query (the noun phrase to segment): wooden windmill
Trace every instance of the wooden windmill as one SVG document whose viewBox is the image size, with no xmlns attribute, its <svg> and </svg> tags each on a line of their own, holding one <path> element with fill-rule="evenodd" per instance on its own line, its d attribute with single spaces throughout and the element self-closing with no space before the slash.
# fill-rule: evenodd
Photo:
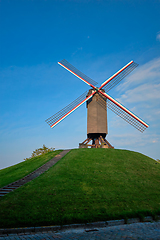
<svg viewBox="0 0 160 240">
<path fill-rule="evenodd" d="M 107 123 L 107 107 L 115 113 L 137 129 L 142 132 L 147 128 L 148 128 L 148 124 L 147 124 L 133 113 L 130 111 L 117 101 L 106 93 L 116 85 L 125 77 L 139 65 L 134 62 L 135 61 L 131 61 L 103 83 L 101 85 L 99 88 L 95 86 L 98 83 L 88 77 L 73 66 L 65 60 L 63 60 L 57 64 L 59 64 L 80 79 L 90 86 L 91 88 L 89 91 L 84 93 L 74 101 L 70 104 L 46 120 L 46 121 L 50 126 L 52 128 L 56 126 L 60 122 L 84 103 L 87 102 L 87 139 L 83 142 L 78 145 L 81 147 L 86 147 L 90 146 L 95 148 L 100 147 L 113 148 L 112 146 L 105 138 L 108 132 Z M 90 145 L 89 143 L 92 139 L 92 143 Z"/>
</svg>

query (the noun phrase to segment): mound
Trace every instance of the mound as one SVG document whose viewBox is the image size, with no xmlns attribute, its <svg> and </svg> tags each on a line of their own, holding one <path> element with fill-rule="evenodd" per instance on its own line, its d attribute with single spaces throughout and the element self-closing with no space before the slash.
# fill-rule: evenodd
<svg viewBox="0 0 160 240">
<path fill-rule="evenodd" d="M 150 158 L 139 153 L 125 150 L 111 149 L 73 149 L 56 164 L 38 178 L 0 199 L 0 227 L 14 227 L 52 225 L 72 223 L 82 222 L 86 222 L 142 216 L 160 213 L 160 164 Z"/>
</svg>

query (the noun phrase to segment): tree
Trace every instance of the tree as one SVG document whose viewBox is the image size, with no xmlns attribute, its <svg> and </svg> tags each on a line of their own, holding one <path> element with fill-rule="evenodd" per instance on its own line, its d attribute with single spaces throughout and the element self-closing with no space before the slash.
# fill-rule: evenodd
<svg viewBox="0 0 160 240">
<path fill-rule="evenodd" d="M 47 148 L 43 143 L 43 147 L 35 150 L 32 152 L 31 157 L 27 158 L 23 159 L 25 160 L 28 160 L 32 158 L 46 153 L 51 152 L 55 150 L 55 148 Z"/>
</svg>

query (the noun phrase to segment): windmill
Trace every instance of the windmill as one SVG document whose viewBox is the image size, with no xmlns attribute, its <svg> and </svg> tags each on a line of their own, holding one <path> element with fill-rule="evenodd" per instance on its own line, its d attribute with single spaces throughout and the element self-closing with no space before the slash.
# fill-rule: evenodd
<svg viewBox="0 0 160 240">
<path fill-rule="evenodd" d="M 60 65 L 90 86 L 91 88 L 89 91 L 84 93 L 70 104 L 46 120 L 50 127 L 53 128 L 70 114 L 74 111 L 84 103 L 86 102 L 87 108 L 87 139 L 78 145 L 81 148 L 90 146 L 95 148 L 99 147 L 110 148 L 114 148 L 105 138 L 108 132 L 107 123 L 107 107 L 113 111 L 116 114 L 134 127 L 141 132 L 150 126 L 147 124 L 137 116 L 109 95 L 108 96 L 108 91 L 112 89 L 115 86 L 131 72 L 139 65 L 133 61 L 131 61 L 122 68 L 112 76 L 102 83 L 100 87 L 96 87 L 97 82 L 88 77 L 77 69 L 64 59 L 57 63 Z M 93 143 L 89 144 L 91 140 Z"/>
</svg>

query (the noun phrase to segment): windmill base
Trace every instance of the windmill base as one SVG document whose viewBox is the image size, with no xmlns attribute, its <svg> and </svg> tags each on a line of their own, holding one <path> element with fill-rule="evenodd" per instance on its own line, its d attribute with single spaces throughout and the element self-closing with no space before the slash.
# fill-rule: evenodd
<svg viewBox="0 0 160 240">
<path fill-rule="evenodd" d="M 100 135 L 100 136 L 96 138 L 92 138 L 88 137 L 86 140 L 81 143 L 79 143 L 79 148 L 89 148 L 87 147 L 96 148 L 114 148 L 107 140 Z M 89 144 L 90 141 L 92 141 L 92 144 Z"/>
</svg>

